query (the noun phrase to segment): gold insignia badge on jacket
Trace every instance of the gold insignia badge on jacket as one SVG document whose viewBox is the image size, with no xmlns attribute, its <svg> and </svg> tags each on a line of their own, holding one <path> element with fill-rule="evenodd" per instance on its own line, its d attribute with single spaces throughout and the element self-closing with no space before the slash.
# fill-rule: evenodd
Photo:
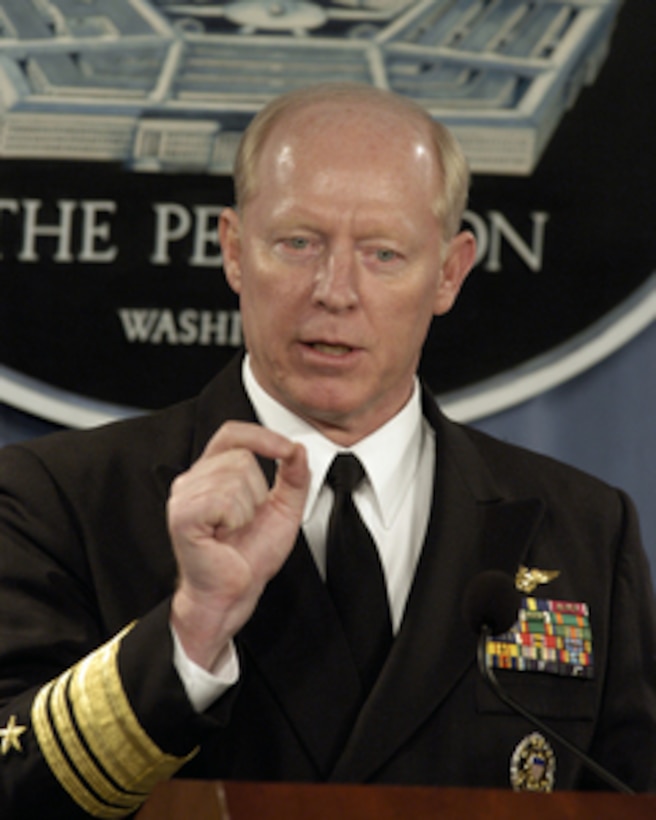
<svg viewBox="0 0 656 820">
<path fill-rule="evenodd" d="M 510 781 L 514 791 L 549 792 L 553 791 L 555 780 L 556 761 L 554 753 L 550 745 L 543 735 L 538 732 L 533 732 L 521 740 L 516 747 L 512 755 L 510 767 Z"/>
<path fill-rule="evenodd" d="M 524 566 L 520 566 L 515 577 L 515 586 L 518 591 L 528 594 L 532 593 L 539 585 L 543 585 L 549 583 L 559 577 L 561 571 L 557 570 L 544 570 L 537 568 L 529 568 Z"/>
</svg>

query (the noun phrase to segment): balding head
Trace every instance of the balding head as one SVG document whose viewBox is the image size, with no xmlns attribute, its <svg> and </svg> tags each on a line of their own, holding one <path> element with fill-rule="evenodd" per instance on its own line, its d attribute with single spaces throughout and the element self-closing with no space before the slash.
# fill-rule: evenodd
<svg viewBox="0 0 656 820">
<path fill-rule="evenodd" d="M 354 118 L 371 121 L 371 128 L 385 128 L 393 132 L 398 124 L 402 124 L 405 130 L 415 130 L 425 136 L 425 142 L 432 151 L 440 173 L 441 183 L 435 192 L 433 208 L 442 228 L 445 239 L 450 239 L 458 231 L 467 199 L 469 183 L 468 167 L 460 146 L 447 128 L 432 119 L 424 109 L 409 99 L 368 85 L 350 84 L 325 84 L 305 88 L 276 98 L 258 113 L 244 133 L 236 158 L 234 172 L 236 205 L 243 209 L 257 190 L 258 180 L 258 164 L 270 135 L 283 129 L 292 129 L 299 118 L 307 120 L 314 109 L 344 122 Z"/>
</svg>

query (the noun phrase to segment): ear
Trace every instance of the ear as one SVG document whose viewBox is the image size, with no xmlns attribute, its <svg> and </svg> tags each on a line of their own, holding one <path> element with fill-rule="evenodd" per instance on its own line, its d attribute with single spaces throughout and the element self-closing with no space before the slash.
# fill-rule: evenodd
<svg viewBox="0 0 656 820">
<path fill-rule="evenodd" d="M 223 267 L 226 279 L 233 291 L 238 294 L 241 292 L 241 230 L 239 214 L 233 208 L 224 208 L 220 214 L 218 229 L 223 261 Z"/>
<path fill-rule="evenodd" d="M 474 235 L 468 231 L 462 231 L 455 236 L 449 244 L 439 277 L 441 277 L 436 296 L 434 308 L 434 315 L 440 315 L 447 313 L 453 306 L 464 282 L 476 259 L 476 241 Z"/>
</svg>

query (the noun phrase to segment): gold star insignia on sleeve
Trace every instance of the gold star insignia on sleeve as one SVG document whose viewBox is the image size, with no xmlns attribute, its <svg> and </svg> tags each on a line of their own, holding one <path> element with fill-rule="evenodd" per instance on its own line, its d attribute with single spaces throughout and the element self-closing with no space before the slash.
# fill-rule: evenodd
<svg viewBox="0 0 656 820">
<path fill-rule="evenodd" d="M 560 574 L 560 570 L 543 570 L 536 568 L 529 568 L 524 566 L 520 566 L 515 577 L 515 585 L 517 590 L 529 594 L 535 590 L 537 586 L 546 584 L 557 578 Z"/>
<path fill-rule="evenodd" d="M 27 727 L 18 725 L 16 720 L 16 716 L 12 715 L 9 719 L 6 727 L 0 730 L 0 755 L 5 756 L 13 749 L 22 753 L 22 746 L 19 738 L 23 733 L 27 731 Z"/>
</svg>

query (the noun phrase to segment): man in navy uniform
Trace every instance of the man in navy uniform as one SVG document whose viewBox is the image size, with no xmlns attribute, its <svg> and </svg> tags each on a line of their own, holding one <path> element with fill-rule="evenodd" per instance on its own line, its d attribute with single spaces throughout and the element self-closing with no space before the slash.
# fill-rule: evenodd
<svg viewBox="0 0 656 820">
<path fill-rule="evenodd" d="M 509 573 L 530 596 L 524 607 L 573 607 L 581 643 L 575 660 L 498 671 L 509 692 L 636 789 L 656 789 L 655 604 L 634 511 L 624 494 L 551 460 L 506 445 L 445 419 L 415 374 L 430 321 L 450 310 L 475 259 L 475 238 L 459 227 L 469 185 L 466 164 L 452 136 L 410 101 L 364 86 L 319 86 L 280 98 L 259 113 L 242 142 L 235 171 L 237 206 L 221 213 L 220 232 L 226 278 L 240 298 L 246 350 L 196 398 L 152 415 L 92 431 L 60 434 L 4 451 L 0 460 L 0 794 L 5 816 L 122 817 L 135 811 L 159 781 L 172 777 L 499 786 L 523 779 L 516 771 L 533 728 L 504 707 L 482 684 L 475 666 L 476 636 L 461 617 L 461 598 L 471 579 L 489 568 Z M 352 599 L 335 568 L 333 502 L 338 497 L 350 531 L 365 532 L 370 570 L 358 570 Z M 556 786 L 567 789 L 597 786 L 570 752 L 543 738 L 548 760 L 557 760 Z M 372 620 L 381 621 L 381 638 L 351 637 Z M 338 463 L 358 475 L 345 491 L 332 467 Z M 376 659 L 360 661 L 360 649 L 376 643 Z"/>
</svg>

